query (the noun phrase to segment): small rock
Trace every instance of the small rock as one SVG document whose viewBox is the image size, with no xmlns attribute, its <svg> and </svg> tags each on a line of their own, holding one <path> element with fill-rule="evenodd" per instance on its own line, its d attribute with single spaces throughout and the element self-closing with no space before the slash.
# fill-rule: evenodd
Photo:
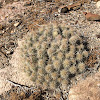
<svg viewBox="0 0 100 100">
<path fill-rule="evenodd" d="M 2 61 L 0 61 L 0 69 L 4 68 L 3 63 L 2 65 Z"/>
<path fill-rule="evenodd" d="M 85 16 L 87 20 L 92 21 L 100 21 L 100 15 L 90 13 L 84 12 L 83 13 Z"/>
<path fill-rule="evenodd" d="M 8 22 L 11 23 L 14 21 L 10 19 L 9 18 Z"/>
<path fill-rule="evenodd" d="M 21 23 L 22 22 L 17 22 L 13 25 L 16 27 L 20 25 Z"/>
<path fill-rule="evenodd" d="M 100 73 L 100 68 L 98 70 Z"/>
<path fill-rule="evenodd" d="M 19 25 L 19 21 L 18 23 L 15 23 L 14 26 L 17 27 Z"/>
<path fill-rule="evenodd" d="M 99 8 L 100 8 L 100 2 L 99 0 L 96 4 L 96 7 Z"/>
<path fill-rule="evenodd" d="M 69 11 L 67 7 L 68 6 L 61 6 L 58 10 L 59 13 L 68 13 Z"/>
<path fill-rule="evenodd" d="M 100 72 L 96 73 L 96 74 L 92 76 L 88 76 L 85 80 L 82 80 L 77 83 L 77 85 L 72 85 L 74 86 L 70 89 L 68 97 L 69 97 L 69 100 L 100 100 L 100 88 L 98 86 L 100 83 Z"/>
<path fill-rule="evenodd" d="M 7 55 L 11 55 L 15 52 L 11 51 L 7 51 L 6 53 Z"/>
<path fill-rule="evenodd" d="M 98 38 L 100 38 L 100 34 L 99 34 L 95 36 Z"/>
<path fill-rule="evenodd" d="M 70 5 L 66 6 L 68 7 L 68 10 L 76 10 L 80 8 L 82 4 L 80 2 Z"/>
<path fill-rule="evenodd" d="M 2 2 L 0 2 L 0 8 L 2 8 L 3 4 L 2 6 Z"/>
<path fill-rule="evenodd" d="M 33 3 L 29 1 L 25 3 L 24 6 L 31 6 L 32 4 Z"/>
<path fill-rule="evenodd" d="M 3 24 L 4 25 L 0 24 L 0 30 L 3 30 L 6 26 Z"/>
</svg>

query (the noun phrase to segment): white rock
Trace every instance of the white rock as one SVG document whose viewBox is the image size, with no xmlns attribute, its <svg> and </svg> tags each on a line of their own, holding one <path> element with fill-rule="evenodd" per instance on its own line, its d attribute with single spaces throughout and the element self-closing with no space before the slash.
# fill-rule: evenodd
<svg viewBox="0 0 100 100">
<path fill-rule="evenodd" d="M 69 100 L 100 100 L 100 72 L 96 72 L 98 73 L 93 74 L 93 77 L 92 75 L 87 77 L 85 80 L 81 80 L 81 78 L 79 82 L 78 80 L 78 82 L 76 85 L 72 85 L 74 86 L 70 89 L 68 97 L 69 97 Z"/>
<path fill-rule="evenodd" d="M 100 2 L 99 0 L 96 4 L 96 7 L 99 8 L 100 8 Z"/>
<path fill-rule="evenodd" d="M 18 22 L 13 25 L 16 27 L 21 23 Z"/>
</svg>

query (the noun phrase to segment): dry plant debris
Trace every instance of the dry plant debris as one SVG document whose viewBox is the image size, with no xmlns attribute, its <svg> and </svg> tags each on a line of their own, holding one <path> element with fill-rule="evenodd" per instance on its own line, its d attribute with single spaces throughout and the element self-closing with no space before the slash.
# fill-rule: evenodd
<svg viewBox="0 0 100 100">
<path fill-rule="evenodd" d="M 44 96 L 45 92 L 42 91 L 38 89 L 38 90 L 27 89 L 20 87 L 16 86 L 12 86 L 12 88 L 8 91 L 0 95 L 0 100 L 44 100 L 43 94 Z"/>
<path fill-rule="evenodd" d="M 91 68 L 95 67 L 95 64 L 98 63 L 97 56 L 100 58 L 100 52 L 98 48 L 95 48 L 90 51 L 91 52 L 89 56 L 87 61 L 86 62 L 87 65 Z"/>
</svg>

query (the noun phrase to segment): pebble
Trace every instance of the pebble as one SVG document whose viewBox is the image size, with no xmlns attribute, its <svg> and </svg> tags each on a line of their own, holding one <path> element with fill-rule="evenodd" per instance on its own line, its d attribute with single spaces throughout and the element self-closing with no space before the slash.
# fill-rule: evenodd
<svg viewBox="0 0 100 100">
<path fill-rule="evenodd" d="M 85 16 L 87 20 L 92 21 L 100 21 L 100 15 L 96 14 L 89 13 L 85 12 L 82 13 L 85 15 Z"/>
<path fill-rule="evenodd" d="M 100 68 L 98 70 L 100 73 Z"/>
<path fill-rule="evenodd" d="M 25 3 L 24 6 L 31 6 L 32 4 L 33 3 L 29 1 Z"/>
<path fill-rule="evenodd" d="M 99 8 L 100 8 L 100 2 L 99 0 L 96 4 L 96 7 Z"/>
<path fill-rule="evenodd" d="M 59 13 L 68 13 L 69 11 L 67 7 L 68 6 L 61 6 L 58 10 Z"/>
<path fill-rule="evenodd" d="M 11 55 L 15 52 L 11 51 L 7 51 L 6 53 L 7 55 Z"/>
<path fill-rule="evenodd" d="M 100 38 L 100 34 L 99 34 L 95 36 L 98 38 Z"/>
<path fill-rule="evenodd" d="M 66 6 L 68 7 L 68 10 L 76 10 L 80 8 L 82 4 L 78 2 L 79 3 L 77 3 L 70 5 Z"/>
<path fill-rule="evenodd" d="M 22 22 L 17 22 L 13 25 L 16 27 L 20 25 L 21 23 Z"/>
</svg>

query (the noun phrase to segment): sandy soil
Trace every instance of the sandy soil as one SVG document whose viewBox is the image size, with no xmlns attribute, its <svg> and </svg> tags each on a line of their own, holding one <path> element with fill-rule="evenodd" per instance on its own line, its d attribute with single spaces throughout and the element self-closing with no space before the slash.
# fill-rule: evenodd
<svg viewBox="0 0 100 100">
<path fill-rule="evenodd" d="M 10 80 L 19 84 L 30 86 L 34 85 L 33 84 L 33 82 L 29 80 L 28 76 L 25 73 L 18 69 L 18 67 L 19 63 L 17 62 L 15 58 L 19 57 L 17 53 L 18 53 L 17 50 L 19 49 L 16 49 L 18 41 L 16 40 L 20 39 L 21 41 L 23 34 L 21 33 L 27 34 L 28 31 L 33 30 L 34 30 L 34 26 L 37 27 L 35 26 L 39 27 L 42 23 L 43 24 L 47 22 L 57 21 L 59 23 L 65 23 L 68 25 L 70 25 L 79 32 L 86 37 L 87 37 L 91 47 L 92 48 L 99 47 L 98 52 L 100 52 L 100 38 L 97 38 L 96 35 L 99 34 L 100 36 L 100 22 L 90 21 L 88 21 L 86 20 L 84 15 L 83 14 L 84 11 L 100 14 L 100 9 L 98 9 L 96 8 L 96 4 L 97 3 L 93 2 L 89 4 L 84 4 L 81 9 L 75 11 L 71 11 L 67 14 L 60 14 L 58 11 L 59 6 L 60 8 L 60 3 L 55 3 L 54 5 L 49 3 L 42 3 L 38 5 L 39 7 L 37 8 L 37 5 L 32 6 L 25 6 L 23 5 L 27 2 L 18 1 L 20 2 L 15 2 L 11 4 L 7 4 L 5 7 L 1 8 L 0 9 L 0 24 L 2 25 L 6 25 L 4 29 L 0 30 L 1 38 L 0 36 L 1 41 L 0 46 L 0 53 L 2 50 L 1 57 L 1 58 L 5 58 L 1 61 L 0 68 L 0 94 L 4 93 L 4 92 L 9 90 L 13 84 L 8 80 Z M 15 22 L 16 23 L 15 19 L 17 19 L 18 21 L 19 17 L 17 15 L 23 16 L 20 18 L 22 22 L 18 27 L 14 27 Z M 9 46 L 11 47 L 10 50 L 7 48 L 6 50 L 6 44 L 11 42 L 12 39 L 16 44 L 16 46 L 12 47 L 11 43 Z M 100 83 L 100 77 L 98 77 L 98 80 L 94 79 L 95 76 L 90 79 L 90 81 L 91 81 Z M 13 53 L 8 55 L 7 51 L 12 52 L 10 51 L 13 50 Z M 100 55 L 98 55 L 98 62 L 100 65 Z M 68 98 L 73 98 L 71 95 L 73 95 L 74 91 L 72 94 L 70 93 L 70 97 Z M 51 9 L 52 7 L 52 13 L 50 13 L 49 8 Z M 6 68 L 4 64 L 4 63 L 6 62 L 7 63 Z M 9 23 L 10 18 L 12 21 L 12 23 Z M 100 75 L 100 71 L 96 74 Z M 24 29 L 23 30 L 24 24 L 26 29 Z M 93 98 L 94 99 L 89 99 L 92 100 L 97 100 Z M 71 100 L 75 100 L 75 99 L 69 99 Z M 15 65 L 16 65 L 16 67 L 12 66 Z M 31 11 L 27 11 L 31 9 L 31 10 Z M 9 31 L 7 31 L 7 27 Z M 12 58 L 12 60 L 10 59 L 8 58 Z M 86 79 L 86 83 L 88 83 L 87 81 Z M 77 99 L 76 100 L 80 100 L 81 99 Z M 72 90 L 70 91 L 73 91 L 73 87 Z M 74 94 L 77 95 L 78 93 Z M 26 13 L 26 15 L 23 14 Z M 78 22 L 77 23 L 77 24 L 74 23 Z M 85 81 L 82 82 L 85 83 Z M 86 92 L 88 90 L 87 88 Z M 67 4 L 69 3 L 64 3 Z M 45 5 L 47 6 L 42 6 Z M 32 10 L 33 9 L 34 7 L 34 10 Z M 12 26 L 12 30 L 11 28 Z M 10 37 L 10 41 L 9 39 Z M 98 100 L 100 99 L 96 99 Z M 15 33 L 17 34 L 14 34 Z M 8 35 L 9 34 L 11 35 Z M 1 67 L 2 66 L 4 67 Z M 97 90 L 97 87 L 96 88 Z"/>
</svg>

